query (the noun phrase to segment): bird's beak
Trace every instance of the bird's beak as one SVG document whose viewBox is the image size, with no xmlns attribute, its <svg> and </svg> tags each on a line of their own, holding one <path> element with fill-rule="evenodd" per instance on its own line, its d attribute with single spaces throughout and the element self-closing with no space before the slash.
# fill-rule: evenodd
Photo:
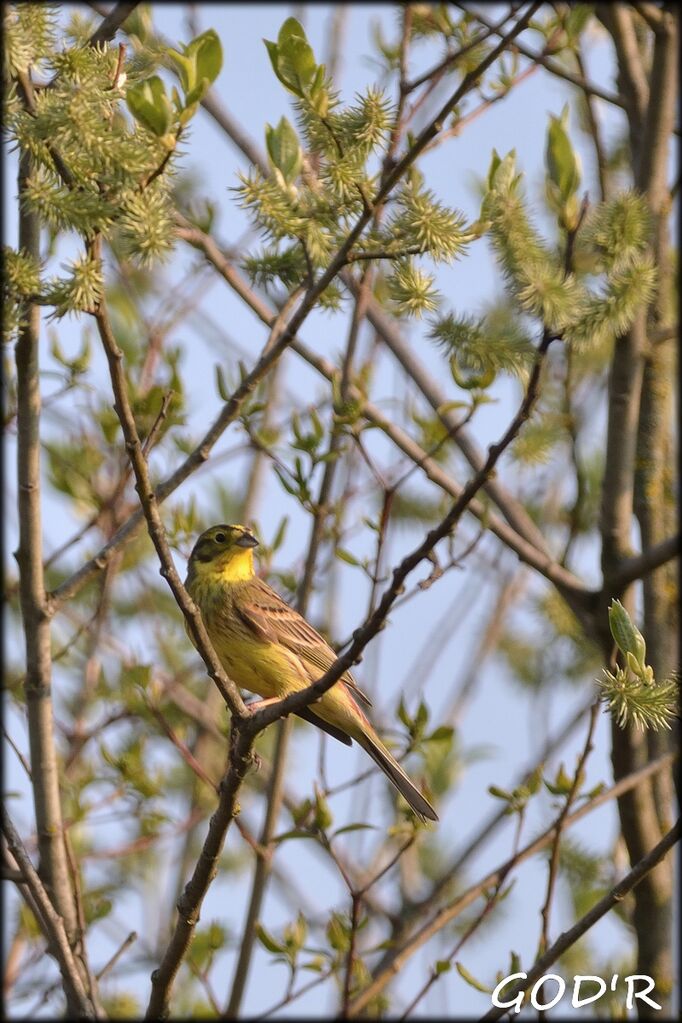
<svg viewBox="0 0 682 1023">
<path fill-rule="evenodd" d="M 244 548 L 252 548 L 259 545 L 258 540 L 254 536 L 249 533 L 245 532 L 235 542 L 236 545 Z"/>
</svg>

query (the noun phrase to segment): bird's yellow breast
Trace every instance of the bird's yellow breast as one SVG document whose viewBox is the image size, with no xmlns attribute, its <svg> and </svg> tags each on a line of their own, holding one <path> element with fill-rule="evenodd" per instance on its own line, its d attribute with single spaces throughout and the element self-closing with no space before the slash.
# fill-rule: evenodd
<svg viewBox="0 0 682 1023">
<path fill-rule="evenodd" d="M 282 644 L 257 637 L 241 618 L 235 606 L 235 593 L 240 588 L 212 574 L 211 578 L 197 573 L 188 585 L 190 595 L 200 609 L 205 626 L 215 650 L 226 672 L 239 687 L 266 699 L 284 696 L 305 688 L 317 679 L 321 673 L 320 669 L 306 662 Z M 344 685 L 339 682 L 314 703 L 314 712 L 325 720 L 353 736 L 357 735 L 360 722 L 366 719 Z"/>
<path fill-rule="evenodd" d="M 214 571 L 210 579 L 197 573 L 188 590 L 199 608 L 214 649 L 227 673 L 239 687 L 266 698 L 286 695 L 308 684 L 297 658 L 280 644 L 265 642 L 257 638 L 239 616 L 235 609 L 233 582 L 226 580 L 224 572 L 218 579 Z"/>
</svg>

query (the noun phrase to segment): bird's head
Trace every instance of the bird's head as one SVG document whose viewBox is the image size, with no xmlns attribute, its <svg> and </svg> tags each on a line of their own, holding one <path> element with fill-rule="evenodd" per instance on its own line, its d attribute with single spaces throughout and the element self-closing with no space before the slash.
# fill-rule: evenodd
<svg viewBox="0 0 682 1023">
<path fill-rule="evenodd" d="M 251 578 L 254 574 L 253 559 L 253 550 L 259 543 L 248 528 L 239 524 L 222 524 L 213 526 L 202 533 L 197 540 L 191 553 L 189 561 L 189 574 L 198 576 L 217 573 L 226 581 L 235 581 Z"/>
</svg>

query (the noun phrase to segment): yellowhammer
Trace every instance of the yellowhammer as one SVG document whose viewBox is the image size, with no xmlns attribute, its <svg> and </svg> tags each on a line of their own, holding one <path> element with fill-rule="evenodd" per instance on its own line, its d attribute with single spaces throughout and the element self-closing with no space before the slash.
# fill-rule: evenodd
<svg viewBox="0 0 682 1023">
<path fill-rule="evenodd" d="M 253 548 L 259 544 L 249 530 L 240 525 L 216 525 L 205 531 L 198 539 L 190 556 L 186 586 L 198 607 L 215 650 L 229 676 L 241 687 L 267 699 L 278 699 L 307 687 L 324 673 L 336 659 L 335 653 L 320 635 L 272 589 L 254 573 Z M 354 739 L 374 760 L 421 819 L 438 820 L 431 805 L 411 781 L 384 745 L 359 705 L 360 700 L 370 706 L 370 701 L 360 690 L 350 672 L 346 671 L 339 681 L 313 704 L 300 711 L 298 715 L 347 745 Z"/>
</svg>

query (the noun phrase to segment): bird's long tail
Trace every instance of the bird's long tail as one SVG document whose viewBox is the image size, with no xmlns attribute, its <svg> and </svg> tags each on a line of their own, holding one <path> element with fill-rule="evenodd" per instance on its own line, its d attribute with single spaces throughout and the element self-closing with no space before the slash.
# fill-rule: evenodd
<svg viewBox="0 0 682 1023">
<path fill-rule="evenodd" d="M 410 779 L 379 739 L 363 730 L 361 734 L 354 734 L 354 738 L 371 757 L 402 795 L 416 814 L 423 820 L 437 821 L 438 817 L 434 809 Z"/>
</svg>

